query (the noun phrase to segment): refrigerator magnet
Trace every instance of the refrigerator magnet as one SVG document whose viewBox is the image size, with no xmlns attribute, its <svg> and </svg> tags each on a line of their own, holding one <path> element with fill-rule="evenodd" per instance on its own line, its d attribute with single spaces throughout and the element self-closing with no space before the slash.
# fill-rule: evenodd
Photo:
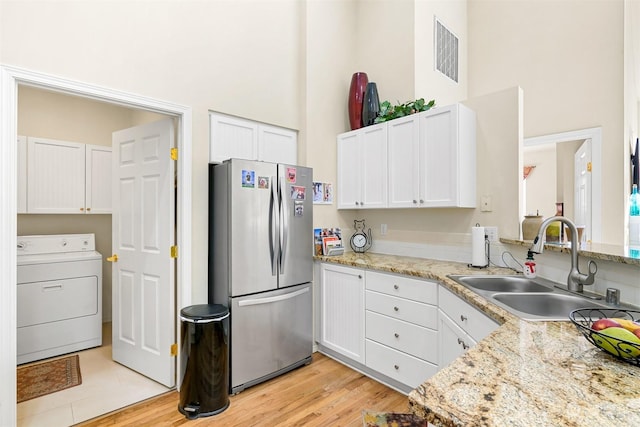
<svg viewBox="0 0 640 427">
<path fill-rule="evenodd" d="M 294 203 L 294 216 L 297 217 L 301 217 L 303 216 L 304 206 L 302 201 L 300 201 L 296 200 Z"/>
<path fill-rule="evenodd" d="M 305 200 L 305 194 L 306 190 L 304 186 L 291 186 L 291 199 L 298 200 Z"/>
<path fill-rule="evenodd" d="M 259 176 L 258 179 L 258 188 L 263 189 L 268 189 L 269 187 L 269 177 Z"/>
<path fill-rule="evenodd" d="M 296 183 L 296 178 L 297 172 L 295 167 L 287 167 L 286 172 L 286 176 L 288 184 L 289 183 Z"/>
<path fill-rule="evenodd" d="M 255 188 L 255 171 L 251 170 L 242 170 L 242 187 L 249 188 Z"/>
</svg>

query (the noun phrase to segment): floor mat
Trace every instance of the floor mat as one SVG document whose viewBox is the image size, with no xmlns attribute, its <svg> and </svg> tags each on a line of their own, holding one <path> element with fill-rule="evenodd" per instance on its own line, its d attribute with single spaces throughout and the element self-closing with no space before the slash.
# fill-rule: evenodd
<svg viewBox="0 0 640 427">
<path fill-rule="evenodd" d="M 78 354 L 61 358 L 39 362 L 17 367 L 17 403 L 32 399 L 82 384 Z"/>
</svg>

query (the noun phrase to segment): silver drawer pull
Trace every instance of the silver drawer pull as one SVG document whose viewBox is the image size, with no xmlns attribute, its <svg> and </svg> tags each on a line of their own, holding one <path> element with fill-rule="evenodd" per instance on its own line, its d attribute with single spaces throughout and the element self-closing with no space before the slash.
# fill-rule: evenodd
<svg viewBox="0 0 640 427">
<path fill-rule="evenodd" d="M 399 334 L 398 333 L 394 333 L 395 338 L 399 338 Z"/>
<path fill-rule="evenodd" d="M 398 291 L 399 287 L 397 284 L 393 286 L 396 291 L 397 289 Z"/>
<path fill-rule="evenodd" d="M 394 365 L 394 369 L 397 370 L 399 370 L 399 365 Z"/>
<path fill-rule="evenodd" d="M 466 350 L 469 348 L 469 344 L 468 346 L 462 339 L 458 338 L 458 344 L 462 345 L 463 349 Z"/>
<path fill-rule="evenodd" d="M 394 311 L 397 311 L 395 312 L 399 311 L 399 308 L 397 306 L 394 306 Z"/>
<path fill-rule="evenodd" d="M 461 321 L 463 321 L 463 322 L 469 319 L 465 316 L 463 315 L 460 316 Z"/>
</svg>

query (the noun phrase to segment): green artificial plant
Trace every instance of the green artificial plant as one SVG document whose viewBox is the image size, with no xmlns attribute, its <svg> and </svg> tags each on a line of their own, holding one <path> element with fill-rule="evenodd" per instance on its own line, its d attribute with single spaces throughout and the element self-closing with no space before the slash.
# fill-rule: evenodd
<svg viewBox="0 0 640 427">
<path fill-rule="evenodd" d="M 393 107 L 389 101 L 385 101 L 380 104 L 380 111 L 377 117 L 375 118 L 374 123 L 380 123 L 419 112 L 426 111 L 435 106 L 435 99 L 427 102 L 422 98 L 416 100 L 403 103 L 397 103 L 399 104 Z"/>
</svg>

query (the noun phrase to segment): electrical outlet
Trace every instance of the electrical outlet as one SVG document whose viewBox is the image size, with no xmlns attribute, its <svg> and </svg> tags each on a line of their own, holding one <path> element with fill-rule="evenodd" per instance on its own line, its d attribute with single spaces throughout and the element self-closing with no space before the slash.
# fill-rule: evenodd
<svg viewBox="0 0 640 427">
<path fill-rule="evenodd" d="M 490 242 L 497 242 L 499 241 L 498 232 L 498 227 L 493 226 L 491 227 L 485 227 L 485 233 L 487 237 Z"/>
<path fill-rule="evenodd" d="M 385 234 L 386 236 L 387 230 L 387 224 L 381 224 L 380 234 L 384 236 Z"/>
</svg>

